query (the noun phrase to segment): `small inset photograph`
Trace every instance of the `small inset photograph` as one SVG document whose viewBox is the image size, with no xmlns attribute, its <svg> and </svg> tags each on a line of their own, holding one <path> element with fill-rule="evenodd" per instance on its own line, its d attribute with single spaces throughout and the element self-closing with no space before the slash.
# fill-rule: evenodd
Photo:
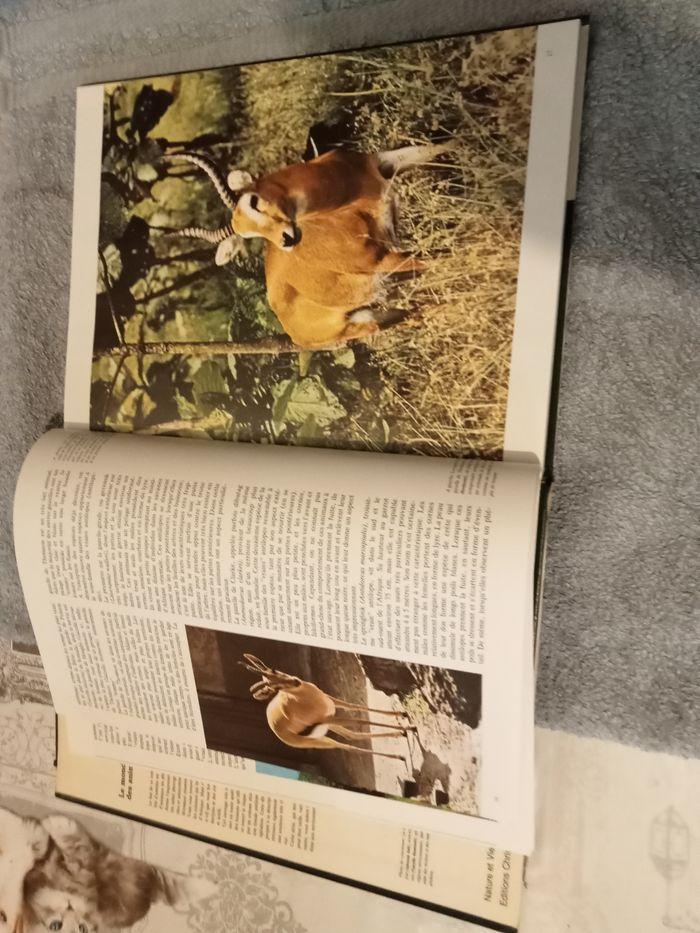
<svg viewBox="0 0 700 933">
<path fill-rule="evenodd" d="M 478 674 L 364 655 L 188 626 L 187 637 L 208 749 L 255 760 L 259 772 L 393 798 L 475 816 L 480 814 L 482 677 Z"/>
</svg>

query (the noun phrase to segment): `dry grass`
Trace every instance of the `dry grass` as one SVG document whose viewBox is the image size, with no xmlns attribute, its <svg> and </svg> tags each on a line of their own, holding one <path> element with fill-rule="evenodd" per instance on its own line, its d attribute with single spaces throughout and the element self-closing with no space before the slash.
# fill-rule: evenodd
<svg viewBox="0 0 700 933">
<path fill-rule="evenodd" d="M 237 138 L 243 166 L 254 175 L 274 171 L 285 164 L 298 162 L 306 146 L 307 135 L 311 126 L 327 117 L 337 104 L 329 95 L 329 89 L 341 81 L 339 57 L 331 55 L 266 63 L 241 68 L 241 76 L 244 89 L 247 124 L 245 133 Z"/>
<path fill-rule="evenodd" d="M 419 278 L 392 288 L 381 303 L 385 312 L 410 308 L 408 322 L 385 330 L 370 342 L 386 383 L 382 403 L 400 425 L 391 438 L 399 448 L 433 454 L 499 456 L 503 445 L 529 125 L 535 29 L 519 29 L 510 32 L 372 51 L 277 63 L 246 71 L 248 112 L 253 128 L 242 148 L 262 171 L 296 157 L 304 148 L 306 129 L 341 105 L 352 103 L 362 149 L 373 151 L 455 137 L 460 147 L 434 164 L 402 175 L 395 183 L 400 210 L 400 245 L 429 260 L 429 267 Z M 312 90 L 300 96 L 299 86 Z"/>
<path fill-rule="evenodd" d="M 418 45 L 393 68 L 386 61 L 374 66 L 375 80 L 383 89 L 380 110 L 374 109 L 367 116 L 367 137 L 380 144 L 382 135 L 392 145 L 424 142 L 424 133 L 407 133 L 400 104 L 407 93 L 430 134 L 444 134 L 459 139 L 460 149 L 442 158 L 446 164 L 412 171 L 398 179 L 402 244 L 430 261 L 422 276 L 402 288 L 399 305 L 420 310 L 411 323 L 386 330 L 373 341 L 397 406 L 406 413 L 398 441 L 415 451 L 499 456 L 503 444 L 518 262 L 530 108 L 534 30 L 520 30 L 469 42 L 471 54 L 465 59 L 463 43 L 447 41 L 441 55 L 430 55 L 429 46 Z"/>
</svg>

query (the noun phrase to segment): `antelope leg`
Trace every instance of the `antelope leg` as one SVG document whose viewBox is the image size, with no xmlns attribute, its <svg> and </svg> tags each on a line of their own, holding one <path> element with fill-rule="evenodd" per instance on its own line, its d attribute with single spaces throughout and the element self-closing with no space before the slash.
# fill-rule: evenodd
<svg viewBox="0 0 700 933">
<path fill-rule="evenodd" d="M 344 726 L 338 725 L 333 721 L 328 724 L 328 730 L 346 738 L 357 739 L 368 739 L 382 737 L 398 737 L 406 735 L 405 730 L 399 729 L 390 730 L 385 732 L 364 732 L 348 729 Z"/>
<path fill-rule="evenodd" d="M 330 725 L 338 723 L 360 725 L 364 725 L 386 727 L 390 726 L 390 723 L 386 722 L 379 722 L 362 718 L 362 717 L 357 718 L 345 717 L 334 717 L 328 721 Z M 364 734 L 370 735 L 370 732 Z M 409 727 L 401 727 L 405 729 Z"/>
<path fill-rule="evenodd" d="M 374 712 L 388 715 L 401 716 L 408 715 L 405 711 L 384 710 L 375 708 L 371 708 L 348 702 L 329 695 L 329 697 L 339 709 L 347 709 L 368 712 Z"/>
<path fill-rule="evenodd" d="M 380 152 L 377 157 L 381 174 L 387 177 L 416 165 L 432 161 L 442 154 L 458 147 L 458 141 L 454 139 L 441 144 L 409 146 L 390 151 Z"/>
<path fill-rule="evenodd" d="M 296 745 L 293 747 L 306 747 L 322 749 L 330 749 L 339 748 L 343 750 L 372 755 L 380 757 L 385 757 L 402 761 L 406 763 L 405 757 L 401 755 L 374 751 L 370 749 L 363 748 L 333 739 L 327 736 L 315 737 L 306 743 Z"/>
<path fill-rule="evenodd" d="M 427 262 L 406 252 L 393 251 L 386 254 L 378 263 L 378 271 L 390 274 L 402 274 L 407 277 L 415 275 L 423 271 L 427 268 Z"/>
</svg>

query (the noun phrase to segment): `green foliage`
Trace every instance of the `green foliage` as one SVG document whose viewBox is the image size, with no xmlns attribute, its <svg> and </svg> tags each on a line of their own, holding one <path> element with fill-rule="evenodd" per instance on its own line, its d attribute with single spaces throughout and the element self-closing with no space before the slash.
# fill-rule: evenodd
<svg viewBox="0 0 700 933">
<path fill-rule="evenodd" d="M 282 430 L 286 422 L 300 426 L 306 424 L 308 429 L 310 423 L 320 429 L 345 416 L 345 410 L 337 398 L 324 384 L 319 376 L 311 376 L 306 378 L 295 377 L 278 383 L 273 390 L 275 400 L 272 411 L 273 422 L 277 430 Z"/>
</svg>

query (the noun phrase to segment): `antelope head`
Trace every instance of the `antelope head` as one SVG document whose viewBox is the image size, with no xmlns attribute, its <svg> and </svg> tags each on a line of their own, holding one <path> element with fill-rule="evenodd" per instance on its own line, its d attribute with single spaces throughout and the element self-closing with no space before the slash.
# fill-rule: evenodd
<svg viewBox="0 0 700 933">
<path fill-rule="evenodd" d="M 244 654 L 244 660 L 237 662 L 256 675 L 262 674 L 262 679 L 250 687 L 250 692 L 254 699 L 262 701 L 267 701 L 271 699 L 281 690 L 290 691 L 301 686 L 303 682 L 299 678 L 270 668 L 252 654 Z"/>
<path fill-rule="evenodd" d="M 279 197 L 274 200 L 261 196 L 257 190 L 257 183 L 248 172 L 236 169 L 230 172 L 225 181 L 214 162 L 193 153 L 182 152 L 167 157 L 171 159 L 182 159 L 199 167 L 208 175 L 224 205 L 231 213 L 231 222 L 216 230 L 192 227 L 181 231 L 182 235 L 196 237 L 218 245 L 215 262 L 219 265 L 226 264 L 244 249 L 243 240 L 260 236 L 280 249 L 290 250 L 301 240 L 301 232 L 294 222 L 292 209 L 284 191 L 280 190 Z"/>
<path fill-rule="evenodd" d="M 236 233 L 244 239 L 261 237 L 280 249 L 291 250 L 301 240 L 301 232 L 294 221 L 294 210 L 285 191 L 280 187 L 274 200 L 262 196 L 257 189 L 257 184 L 249 173 L 239 170 L 229 172 L 227 179 L 229 189 L 237 195 L 238 200 L 232 216 L 232 226 Z M 266 189 L 274 188 L 274 184 L 268 183 Z"/>
<path fill-rule="evenodd" d="M 219 229 L 210 229 L 198 227 L 188 227 L 178 231 L 180 235 L 201 239 L 217 246 L 215 261 L 217 265 L 224 265 L 234 259 L 236 255 L 245 251 L 243 240 L 237 235 L 230 222 Z M 204 171 L 212 181 L 219 196 L 226 207 L 232 214 L 236 207 L 236 201 L 232 196 L 219 172 L 215 164 L 202 156 L 186 152 L 181 152 L 162 156 L 168 161 L 184 160 L 193 164 Z"/>
</svg>

